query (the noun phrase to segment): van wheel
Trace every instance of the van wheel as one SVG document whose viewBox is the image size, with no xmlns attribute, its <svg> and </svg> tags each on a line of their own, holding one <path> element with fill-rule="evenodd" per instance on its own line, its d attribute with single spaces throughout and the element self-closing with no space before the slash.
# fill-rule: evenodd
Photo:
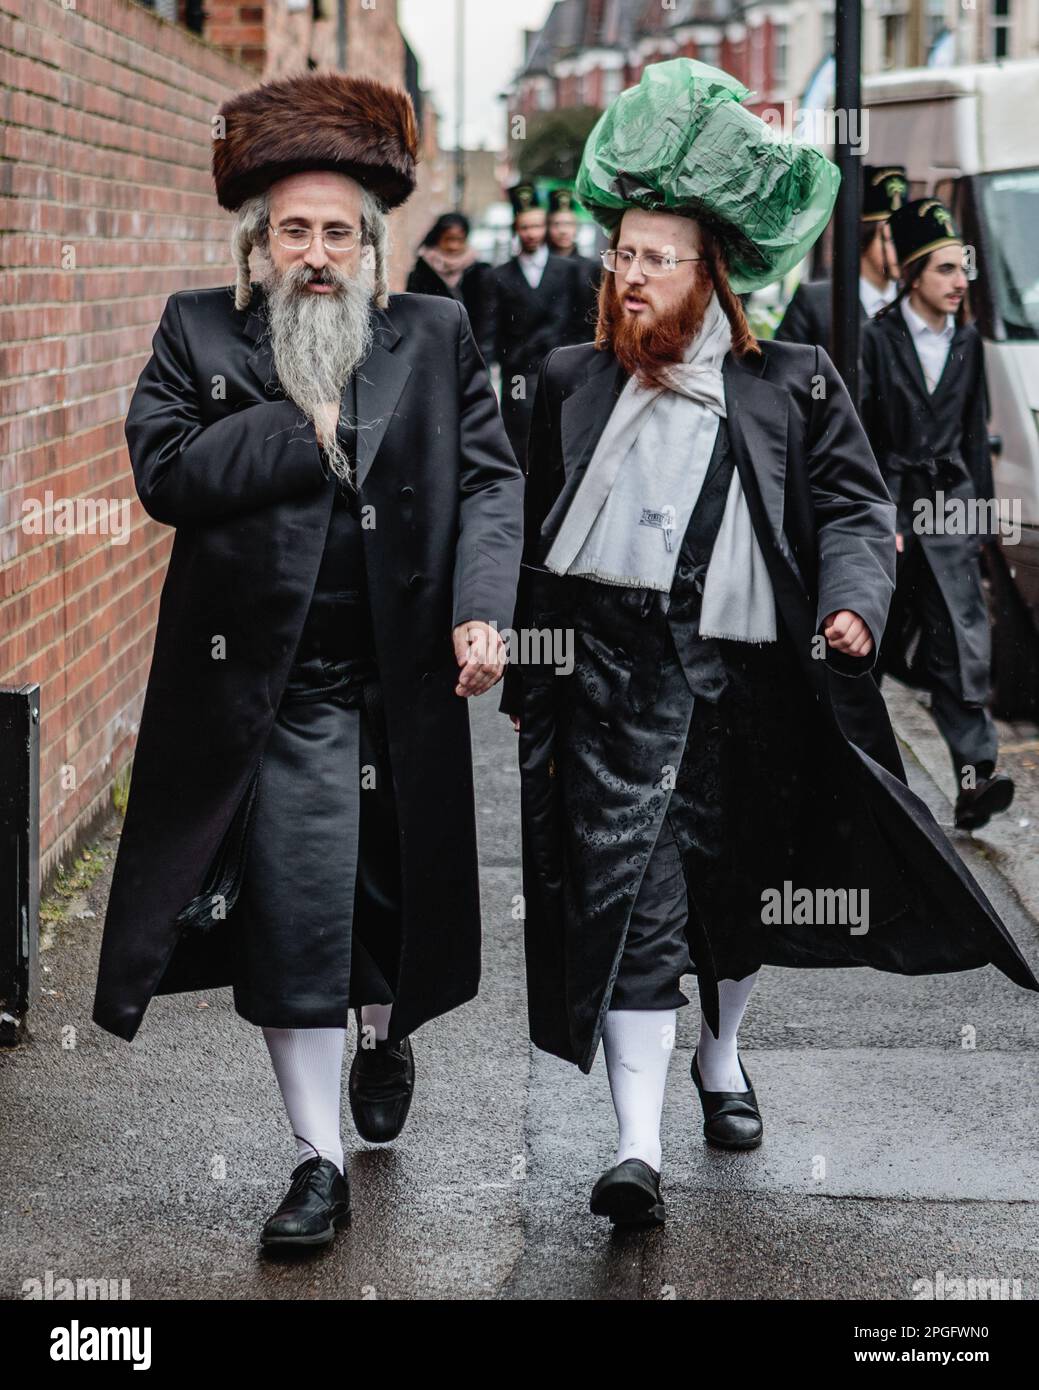
<svg viewBox="0 0 1039 1390">
<path fill-rule="evenodd" d="M 987 579 L 986 588 L 992 625 L 993 683 L 993 714 L 1007 720 L 1034 719 L 1039 713 L 1039 635 L 1029 610 L 1017 590 L 1002 552 L 997 545 L 987 545 L 984 551 L 984 563 Z"/>
</svg>

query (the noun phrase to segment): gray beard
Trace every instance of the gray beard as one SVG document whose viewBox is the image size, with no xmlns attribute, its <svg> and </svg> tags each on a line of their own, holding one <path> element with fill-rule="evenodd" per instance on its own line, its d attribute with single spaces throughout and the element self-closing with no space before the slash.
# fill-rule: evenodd
<svg viewBox="0 0 1039 1390">
<path fill-rule="evenodd" d="M 275 368 L 283 390 L 313 423 L 317 417 L 317 407 L 325 402 L 340 402 L 344 388 L 357 366 L 366 358 L 372 346 L 373 330 L 370 318 L 374 285 L 374 271 L 363 263 L 354 277 L 327 265 L 320 276 L 338 286 L 336 294 L 314 294 L 303 287 L 315 274 L 302 263 L 280 273 L 267 261 L 260 276 L 267 298 L 267 321 Z M 355 481 L 350 459 L 336 434 L 326 438 L 323 447 L 331 471 L 353 487 Z"/>
</svg>

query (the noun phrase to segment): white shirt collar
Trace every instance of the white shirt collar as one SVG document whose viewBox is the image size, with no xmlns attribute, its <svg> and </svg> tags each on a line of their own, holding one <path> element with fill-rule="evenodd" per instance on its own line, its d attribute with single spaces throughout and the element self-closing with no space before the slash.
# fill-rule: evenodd
<svg viewBox="0 0 1039 1390">
<path fill-rule="evenodd" d="M 895 282 L 888 281 L 885 290 L 878 290 L 874 284 L 860 274 L 859 287 L 859 295 L 863 308 L 869 317 L 873 317 L 881 307 L 891 302 L 897 293 L 897 286 Z"/>
<path fill-rule="evenodd" d="M 549 254 L 549 249 L 547 243 L 542 243 L 534 253 L 527 253 L 520 251 L 519 256 L 521 260 L 535 266 L 542 267 L 546 264 Z"/>
<path fill-rule="evenodd" d="M 901 303 L 903 315 L 913 337 L 918 340 L 928 334 L 935 338 L 943 339 L 947 341 L 951 339 L 955 330 L 955 316 L 950 313 L 946 315 L 946 322 L 944 327 L 936 332 L 925 321 L 912 307 L 907 296 Z"/>
</svg>

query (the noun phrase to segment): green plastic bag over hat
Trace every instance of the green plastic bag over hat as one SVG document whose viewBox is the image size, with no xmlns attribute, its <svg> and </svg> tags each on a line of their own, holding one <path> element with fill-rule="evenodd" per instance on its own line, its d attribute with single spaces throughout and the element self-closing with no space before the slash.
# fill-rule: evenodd
<svg viewBox="0 0 1039 1390">
<path fill-rule="evenodd" d="M 638 85 L 623 91 L 605 110 L 587 139 L 575 185 L 575 195 L 607 233 L 614 230 L 625 210 L 633 207 L 692 215 L 714 229 L 725 244 L 731 287 L 741 294 L 761 287 L 781 277 L 802 259 L 827 225 L 836 200 L 841 175 L 835 165 L 814 147 L 781 137 L 773 127 L 740 105 L 751 92 L 725 71 L 682 57 L 647 66 Z"/>
</svg>

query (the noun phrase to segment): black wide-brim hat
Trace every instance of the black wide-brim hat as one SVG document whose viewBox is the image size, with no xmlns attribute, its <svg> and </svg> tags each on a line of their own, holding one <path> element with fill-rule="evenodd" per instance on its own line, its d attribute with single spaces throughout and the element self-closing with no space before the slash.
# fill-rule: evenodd
<svg viewBox="0 0 1039 1390">
<path fill-rule="evenodd" d="M 419 134 L 411 97 L 404 91 L 371 79 L 334 73 L 309 73 L 301 76 L 265 83 L 235 95 L 220 107 L 221 122 L 214 135 L 212 168 L 218 202 L 231 212 L 284 176 L 310 170 L 330 170 L 350 176 L 391 208 L 402 204 L 415 189 Z"/>
<path fill-rule="evenodd" d="M 914 200 L 904 205 L 891 215 L 889 224 L 897 258 L 902 267 L 942 247 L 961 243 L 962 239 L 949 210 L 938 199 L 928 198 Z"/>
</svg>

